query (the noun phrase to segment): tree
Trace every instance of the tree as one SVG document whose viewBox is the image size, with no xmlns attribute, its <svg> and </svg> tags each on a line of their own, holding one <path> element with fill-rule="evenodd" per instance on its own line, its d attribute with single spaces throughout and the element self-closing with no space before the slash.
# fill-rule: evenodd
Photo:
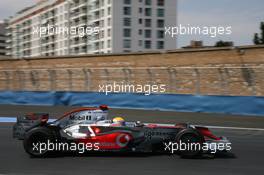
<svg viewBox="0 0 264 175">
<path fill-rule="evenodd" d="M 264 43 L 264 22 L 261 22 L 260 26 L 261 34 L 261 41 L 263 45 Z"/>
<path fill-rule="evenodd" d="M 233 46 L 233 42 L 225 41 L 219 40 L 221 41 L 217 41 L 215 45 L 215 47 L 228 47 Z"/>
<path fill-rule="evenodd" d="M 255 32 L 254 36 L 253 40 L 254 44 L 259 45 L 260 44 L 264 44 L 264 22 L 261 22 L 260 25 L 260 31 L 261 29 L 260 38 L 259 35 L 260 34 L 256 33 Z"/>
<path fill-rule="evenodd" d="M 261 44 L 260 39 L 258 35 L 258 33 L 255 33 L 253 41 L 255 45 L 257 45 Z"/>
</svg>

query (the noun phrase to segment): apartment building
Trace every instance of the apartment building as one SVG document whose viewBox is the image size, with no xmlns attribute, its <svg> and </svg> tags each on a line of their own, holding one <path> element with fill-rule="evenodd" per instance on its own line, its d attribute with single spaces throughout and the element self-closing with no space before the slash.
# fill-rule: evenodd
<svg viewBox="0 0 264 175">
<path fill-rule="evenodd" d="M 40 2 L 31 7 L 26 8 L 22 10 L 9 20 L 9 24 L 7 28 L 8 34 L 8 54 L 14 57 L 22 58 L 25 57 L 50 56 L 76 55 L 87 54 L 115 53 L 148 51 L 159 50 L 170 50 L 176 48 L 176 40 L 164 34 L 165 26 L 176 26 L 177 18 L 177 0 L 163 0 L 41 0 Z M 37 33 L 35 29 L 48 26 L 53 26 L 59 28 L 66 28 L 70 30 L 72 27 L 81 28 L 98 28 L 100 32 L 85 36 L 67 34 L 60 32 L 56 32 L 42 36 Z"/>
<path fill-rule="evenodd" d="M 4 22 L 0 22 L 0 56 L 5 56 L 6 54 L 6 39 L 7 41 L 6 32 L 6 28 L 5 30 L 6 26 L 6 23 Z"/>
</svg>

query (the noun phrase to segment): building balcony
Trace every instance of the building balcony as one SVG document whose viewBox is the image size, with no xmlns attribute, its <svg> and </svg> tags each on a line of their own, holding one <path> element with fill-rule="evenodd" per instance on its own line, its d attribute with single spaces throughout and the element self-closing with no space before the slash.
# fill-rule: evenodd
<svg viewBox="0 0 264 175">
<path fill-rule="evenodd" d="M 85 1 L 84 1 L 77 3 L 73 4 L 71 10 L 75 10 L 80 8 L 85 7 L 87 6 L 87 2 Z"/>
<path fill-rule="evenodd" d="M 12 34 L 12 32 L 8 32 L 7 31 L 6 36 L 11 36 Z"/>
<path fill-rule="evenodd" d="M 11 43 L 13 41 L 11 39 L 7 39 L 6 42 L 7 43 Z"/>
<path fill-rule="evenodd" d="M 77 12 L 70 15 L 72 16 L 71 19 L 73 20 L 79 18 L 83 18 L 81 17 L 87 16 L 87 12 L 85 11 L 81 11 L 83 12 Z"/>
</svg>

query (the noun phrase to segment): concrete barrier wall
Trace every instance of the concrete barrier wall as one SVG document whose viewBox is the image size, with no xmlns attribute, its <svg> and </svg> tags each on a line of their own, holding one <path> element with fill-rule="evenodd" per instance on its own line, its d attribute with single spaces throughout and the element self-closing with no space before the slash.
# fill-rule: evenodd
<svg viewBox="0 0 264 175">
<path fill-rule="evenodd" d="M 251 64 L 251 67 L 238 68 L 169 68 L 159 69 L 161 68 L 149 69 L 88 69 L 78 69 L 30 70 L 6 71 L 0 71 L 1 78 L 0 83 L 0 90 L 10 90 L 17 91 L 21 90 L 30 91 L 82 91 L 97 92 L 99 89 L 99 85 L 107 84 L 120 83 L 137 85 L 152 84 L 162 84 L 166 85 L 166 93 L 181 94 L 221 95 L 252 96 L 263 96 L 264 92 L 264 78 L 264 68 L 254 67 Z"/>
<path fill-rule="evenodd" d="M 184 50 L 180 50 L 163 53 L 145 53 L 131 54 L 87 56 L 56 58 L 40 58 L 17 60 L 8 60 L 4 59 L 0 60 L 0 90 L 10 90 L 17 91 L 21 90 L 30 91 L 84 91 L 97 92 L 100 84 L 115 82 L 124 82 L 132 84 L 166 84 L 166 93 L 181 94 L 220 95 L 251 96 L 264 96 L 264 46 L 252 47 L 242 47 L 235 49 L 231 48 Z"/>
</svg>

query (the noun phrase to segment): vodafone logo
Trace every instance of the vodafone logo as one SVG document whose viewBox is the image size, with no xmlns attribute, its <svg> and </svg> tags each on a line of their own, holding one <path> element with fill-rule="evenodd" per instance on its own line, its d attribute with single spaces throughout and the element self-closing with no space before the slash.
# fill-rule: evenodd
<svg viewBox="0 0 264 175">
<path fill-rule="evenodd" d="M 131 139 L 132 139 L 130 135 L 122 133 L 123 134 L 121 134 L 116 137 L 116 141 L 117 145 L 121 146 L 119 147 L 123 147 L 127 146 L 127 145 Z"/>
</svg>

